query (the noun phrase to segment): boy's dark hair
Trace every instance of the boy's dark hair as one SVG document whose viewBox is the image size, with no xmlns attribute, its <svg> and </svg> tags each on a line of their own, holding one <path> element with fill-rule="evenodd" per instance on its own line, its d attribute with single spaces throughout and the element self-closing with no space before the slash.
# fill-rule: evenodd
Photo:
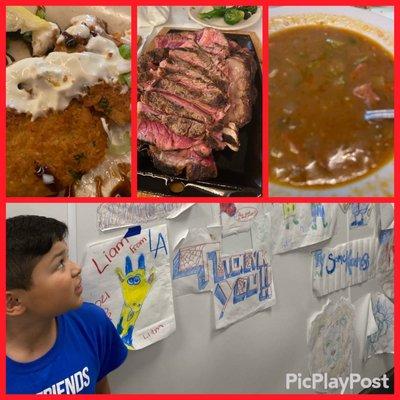
<svg viewBox="0 0 400 400">
<path fill-rule="evenodd" d="M 68 232 L 68 227 L 64 223 L 52 218 L 33 215 L 23 215 L 6 219 L 7 224 L 6 231 L 6 266 L 7 270 L 6 277 L 6 286 L 7 290 L 18 289 L 23 289 L 28 290 L 32 284 L 31 279 L 32 271 L 39 261 L 41 257 L 49 251 L 55 242 L 64 240 Z"/>
</svg>

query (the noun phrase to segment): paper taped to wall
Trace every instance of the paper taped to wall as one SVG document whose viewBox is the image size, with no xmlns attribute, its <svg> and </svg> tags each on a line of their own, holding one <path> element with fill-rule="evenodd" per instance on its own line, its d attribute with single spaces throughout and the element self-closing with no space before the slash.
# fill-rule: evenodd
<svg viewBox="0 0 400 400">
<path fill-rule="evenodd" d="M 312 251 L 312 271 L 313 287 L 314 291 L 317 296 L 322 296 L 334 291 L 365 281 L 374 275 L 375 261 L 378 243 L 376 237 L 370 237 L 351 241 L 332 248 L 326 247 Z"/>
<path fill-rule="evenodd" d="M 175 320 L 169 262 L 169 251 L 166 225 L 159 225 L 146 229 L 136 226 L 125 229 L 122 234 L 116 237 L 88 245 L 86 252 L 82 274 L 85 300 L 96 304 L 103 308 L 116 327 L 122 339 L 127 347 L 132 350 L 143 348 L 168 336 L 175 330 Z"/>
<path fill-rule="evenodd" d="M 371 297 L 372 311 L 377 327 L 377 331 L 367 337 L 365 360 L 376 354 L 387 353 L 394 353 L 394 305 L 383 293 L 374 293 Z"/>
<path fill-rule="evenodd" d="M 342 297 L 337 301 L 328 300 L 327 304 L 323 307 L 322 311 L 312 316 L 308 323 L 309 370 L 310 374 L 327 374 L 327 382 L 332 378 L 347 378 L 351 372 L 352 348 L 354 331 L 353 326 L 354 308 L 348 299 Z M 316 391 L 323 392 L 334 392 L 338 390 L 325 387 L 322 381 L 317 387 Z"/>
<path fill-rule="evenodd" d="M 133 204 L 121 203 L 106 203 L 98 206 L 97 211 L 97 226 L 100 231 L 106 231 L 114 229 L 136 225 L 141 225 L 151 223 L 157 221 L 161 221 L 166 218 L 174 218 L 178 216 L 183 212 L 194 205 L 194 203 L 137 203 Z"/>
<path fill-rule="evenodd" d="M 222 235 L 225 236 L 233 234 L 242 232 L 249 231 L 252 223 L 257 217 L 262 216 L 264 210 L 263 207 L 265 205 L 258 203 L 220 203 L 220 214 L 222 230 Z"/>
<path fill-rule="evenodd" d="M 308 204 L 288 203 L 274 204 L 272 215 L 272 224 L 274 227 L 274 238 L 275 236 L 274 255 L 320 242 L 329 239 L 332 235 L 336 223 L 337 213 L 337 205 L 330 203 L 312 203 Z"/>
<path fill-rule="evenodd" d="M 389 229 L 380 231 L 379 238 L 379 244 L 377 258 L 376 273 L 376 277 L 382 289 L 386 295 L 389 299 L 394 299 L 394 234 L 393 229 Z"/>
<path fill-rule="evenodd" d="M 211 291 L 213 287 L 212 274 L 214 263 L 219 263 L 220 257 L 220 236 L 214 237 L 212 229 L 202 228 L 194 228 L 188 230 L 184 239 L 180 241 L 174 250 L 172 261 L 172 274 L 174 293 L 177 295 L 184 295 L 190 293 L 198 293 L 206 291 Z"/>
</svg>

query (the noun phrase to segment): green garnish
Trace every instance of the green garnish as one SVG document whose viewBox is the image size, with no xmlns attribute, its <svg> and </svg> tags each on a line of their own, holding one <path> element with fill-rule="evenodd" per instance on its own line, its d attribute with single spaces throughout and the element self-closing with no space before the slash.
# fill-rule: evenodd
<svg viewBox="0 0 400 400">
<path fill-rule="evenodd" d="M 37 16 L 42 19 L 46 20 L 46 14 L 45 7 L 43 6 L 39 6 L 37 7 L 36 16 Z"/>
<path fill-rule="evenodd" d="M 229 7 L 221 6 L 212 8 L 214 9 L 208 12 L 200 13 L 199 12 L 198 17 L 202 19 L 223 18 L 226 23 L 230 25 L 234 25 L 244 19 L 246 20 L 250 18 L 250 17 L 257 12 L 257 6 L 239 6 Z"/>
<path fill-rule="evenodd" d="M 128 85 L 126 86 L 131 87 L 131 74 L 129 71 L 128 73 L 120 74 L 118 79 L 120 84 L 124 85 Z"/>
<path fill-rule="evenodd" d="M 121 57 L 127 60 L 131 58 L 131 51 L 130 46 L 129 46 L 126 44 L 121 44 L 123 45 L 119 46 L 119 52 L 121 56 Z"/>
<path fill-rule="evenodd" d="M 107 114 L 111 112 L 111 107 L 110 107 L 108 99 L 104 97 L 102 97 L 99 102 L 98 105 L 103 111 Z"/>
<path fill-rule="evenodd" d="M 209 11 L 210 12 L 200 13 L 198 14 L 199 18 L 204 19 L 219 18 L 224 17 L 225 11 L 226 11 L 226 7 L 224 6 L 220 6 L 222 7 L 213 7 L 213 10 Z"/>
</svg>

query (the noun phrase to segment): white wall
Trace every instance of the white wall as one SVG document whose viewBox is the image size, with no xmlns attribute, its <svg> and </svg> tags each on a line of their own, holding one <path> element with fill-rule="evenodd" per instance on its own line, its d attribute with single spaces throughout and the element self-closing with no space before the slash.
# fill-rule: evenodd
<svg viewBox="0 0 400 400">
<path fill-rule="evenodd" d="M 361 284 L 335 292 L 321 298 L 314 297 L 311 284 L 311 251 L 321 245 L 317 245 L 280 255 L 274 256 L 272 265 L 277 302 L 273 307 L 220 331 L 215 331 L 211 294 L 201 294 L 179 297 L 174 299 L 177 327 L 176 332 L 166 339 L 142 350 L 130 352 L 127 360 L 121 368 L 110 375 L 112 390 L 116 393 L 233 393 L 289 393 L 285 389 L 285 373 L 291 372 L 307 374 L 306 322 L 313 312 L 320 311 L 328 298 L 336 299 L 342 296 L 350 297 L 353 302 L 370 291 L 380 290 L 377 282 L 373 279 Z M 65 205 L 61 204 L 9 204 L 6 211 L 9 216 L 24 213 L 37 213 L 57 217 L 69 223 L 71 235 L 77 234 L 72 242 L 76 245 L 77 261 L 82 262 L 86 244 L 108 236 L 115 236 L 115 232 L 104 234 L 96 229 L 96 204 Z M 360 361 L 357 346 L 354 346 L 353 361 L 353 371 L 367 377 L 379 376 L 393 367 L 392 355 L 380 355 L 374 357 L 364 364 Z M 209 205 L 197 205 L 183 215 L 185 227 L 209 223 Z M 348 241 L 345 215 L 340 213 L 335 234 L 328 243 L 332 246 Z M 168 222 L 170 244 L 174 242 L 177 222 Z M 294 388 L 290 392 L 299 393 Z"/>
</svg>

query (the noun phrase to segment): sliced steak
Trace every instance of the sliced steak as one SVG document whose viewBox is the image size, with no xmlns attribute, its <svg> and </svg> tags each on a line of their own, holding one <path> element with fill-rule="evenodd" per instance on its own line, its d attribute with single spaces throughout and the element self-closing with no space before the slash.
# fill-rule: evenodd
<svg viewBox="0 0 400 400">
<path fill-rule="evenodd" d="M 196 34 L 193 32 L 188 32 L 176 33 L 173 32 L 162 35 L 157 35 L 154 42 L 156 48 L 163 49 L 173 49 L 183 47 L 189 47 L 187 48 L 197 47 L 196 41 Z"/>
<path fill-rule="evenodd" d="M 251 120 L 252 112 L 252 107 L 254 99 L 252 88 L 251 70 L 245 60 L 246 59 L 238 54 L 229 58 L 226 61 L 229 71 L 230 81 L 228 92 L 230 107 L 223 122 L 230 123 L 234 123 L 239 128 L 244 126 Z"/>
<path fill-rule="evenodd" d="M 156 49 L 151 51 L 150 51 L 141 55 L 138 60 L 138 86 L 139 90 L 143 90 L 147 83 L 155 79 L 157 75 L 157 71 L 159 63 L 167 56 L 167 52 L 163 49 Z"/>
<path fill-rule="evenodd" d="M 209 28 L 205 28 L 196 33 L 196 40 L 199 46 L 201 46 L 203 49 L 212 54 L 222 58 L 226 58 L 230 53 L 229 45 L 228 41 L 225 36 L 222 32 L 215 29 Z"/>
<path fill-rule="evenodd" d="M 209 114 L 201 110 L 190 103 L 175 96 L 153 91 L 146 91 L 141 97 L 141 102 L 147 104 L 155 110 L 164 114 L 176 115 L 182 117 L 191 119 L 208 124 L 213 124 L 213 117 Z"/>
<path fill-rule="evenodd" d="M 256 97 L 256 93 L 253 82 L 257 66 L 252 52 L 246 48 L 242 48 L 237 42 L 230 40 L 220 31 L 210 28 L 192 32 L 172 32 L 155 38 L 155 50 L 145 54 L 138 59 L 138 140 L 149 145 L 148 152 L 156 168 L 168 174 L 176 175 L 185 174 L 188 180 L 206 179 L 216 177 L 217 171 L 211 151 L 229 148 L 234 151 L 238 151 L 240 147 L 238 129 L 248 123 L 251 119 L 252 107 Z M 357 91 L 356 95 L 364 94 Z"/>
<path fill-rule="evenodd" d="M 177 74 L 186 76 L 190 79 L 194 79 L 199 80 L 207 84 L 213 85 L 219 89 L 223 94 L 224 92 L 220 86 L 216 85 L 214 81 L 208 77 L 207 73 L 202 68 L 198 68 L 178 58 L 176 59 L 167 58 L 160 63 L 160 69 L 166 72 L 163 73 L 165 74 L 173 75 Z M 225 86 L 224 82 L 223 89 Z"/>
<path fill-rule="evenodd" d="M 166 94 L 170 94 L 184 101 L 190 101 L 191 104 L 211 115 L 215 121 L 219 121 L 223 119 L 229 106 L 223 97 L 215 97 L 213 93 L 203 92 L 198 90 L 194 91 L 189 89 L 185 86 L 168 79 L 159 79 L 152 89 L 153 90 Z"/>
<path fill-rule="evenodd" d="M 191 181 L 214 178 L 217 176 L 217 168 L 214 160 L 212 156 L 204 157 L 199 156 L 193 149 L 170 151 L 163 151 L 154 146 L 150 146 L 148 151 L 156 168 L 165 173 L 177 176 L 185 172 L 186 178 Z"/>
<path fill-rule="evenodd" d="M 141 118 L 138 128 L 138 135 L 137 137 L 140 141 L 151 144 L 162 150 L 176 150 L 192 148 L 196 153 L 203 157 L 211 155 L 212 149 L 200 140 L 196 140 L 183 136 L 176 135 L 163 124 L 160 122 L 154 121 L 147 119 Z"/>
<path fill-rule="evenodd" d="M 228 84 L 228 78 L 224 71 L 216 64 L 208 53 L 204 51 L 199 49 L 195 50 L 176 49 L 169 52 L 169 57 L 174 60 L 178 59 L 184 61 L 189 64 L 195 67 L 200 68 L 204 74 L 220 87 L 225 89 Z"/>
</svg>

